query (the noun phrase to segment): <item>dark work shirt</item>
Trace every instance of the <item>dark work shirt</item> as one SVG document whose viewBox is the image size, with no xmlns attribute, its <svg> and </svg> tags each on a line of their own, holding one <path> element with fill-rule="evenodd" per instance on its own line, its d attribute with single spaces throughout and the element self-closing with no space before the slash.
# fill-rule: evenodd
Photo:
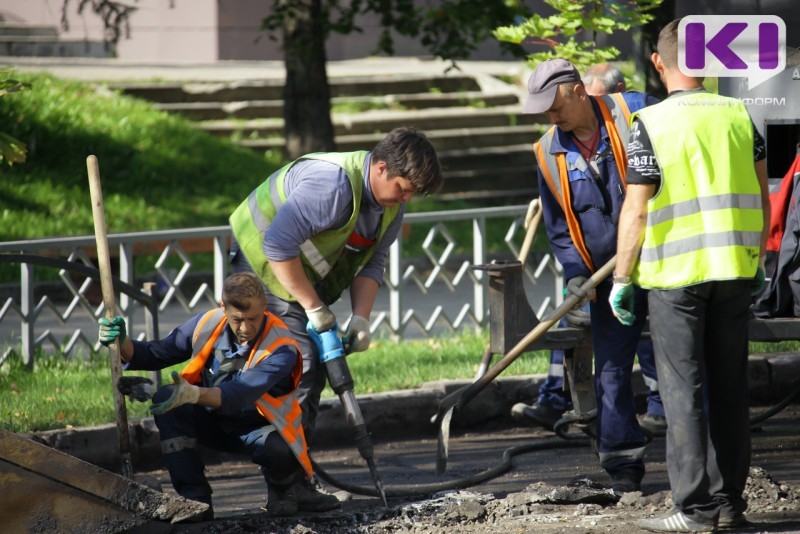
<svg viewBox="0 0 800 534">
<path fill-rule="evenodd" d="M 648 134 L 644 125 L 637 117 L 633 122 L 627 151 L 628 159 L 628 169 L 625 183 L 647 185 L 651 184 L 659 185 L 661 181 L 661 171 Z M 766 148 L 764 139 L 753 124 L 754 140 L 754 161 L 760 161 L 766 159 Z M 706 92 L 702 89 L 686 91 L 682 90 L 670 92 L 668 98 L 681 94 Z"/>
</svg>

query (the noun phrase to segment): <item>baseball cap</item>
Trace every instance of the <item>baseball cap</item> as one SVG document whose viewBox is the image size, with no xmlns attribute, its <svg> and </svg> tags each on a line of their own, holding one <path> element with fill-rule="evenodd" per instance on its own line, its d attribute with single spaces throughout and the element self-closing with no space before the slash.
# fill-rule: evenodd
<svg viewBox="0 0 800 534">
<path fill-rule="evenodd" d="M 551 107 L 555 99 L 558 85 L 562 83 L 573 82 L 579 82 L 581 78 L 576 68 L 568 61 L 561 59 L 550 59 L 539 64 L 530 76 L 528 82 L 528 95 L 524 104 L 523 112 L 533 114 L 544 113 Z"/>
</svg>

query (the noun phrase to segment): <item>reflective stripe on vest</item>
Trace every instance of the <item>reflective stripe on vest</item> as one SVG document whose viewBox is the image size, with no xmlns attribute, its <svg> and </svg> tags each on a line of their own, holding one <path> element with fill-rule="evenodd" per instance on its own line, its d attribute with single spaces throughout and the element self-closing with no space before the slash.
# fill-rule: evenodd
<svg viewBox="0 0 800 534">
<path fill-rule="evenodd" d="M 635 114 L 647 129 L 661 172 L 661 185 L 655 196 L 648 202 L 645 234 L 639 259 L 632 274 L 633 280 L 642 287 L 662 289 L 681 287 L 712 280 L 724 280 L 753 277 L 757 269 L 763 220 L 760 187 L 753 164 L 753 125 L 745 107 L 740 101 L 707 93 L 690 93 L 672 97 L 656 105 L 641 110 Z"/>
<path fill-rule="evenodd" d="M 550 153 L 556 127 L 552 126 L 533 146 L 538 165 L 549 188 L 562 208 L 573 243 L 588 269 L 592 272 L 596 270 L 585 242 L 577 217 L 572 208 L 571 195 L 565 152 Z M 627 160 L 625 142 L 630 134 L 630 110 L 622 95 L 616 94 L 594 97 L 601 112 L 608 135 L 613 155 L 624 187 L 627 167 Z M 583 157 L 579 155 L 579 160 L 584 162 Z"/>
<path fill-rule="evenodd" d="M 313 236 L 300 245 L 301 259 L 306 275 L 314 286 L 336 269 L 336 263 L 344 251 L 348 239 L 355 228 L 362 198 L 363 182 L 363 164 L 368 152 L 359 151 L 346 153 L 320 153 L 307 155 L 283 167 L 252 192 L 230 217 L 232 231 L 250 265 L 266 284 L 271 293 L 287 301 L 295 300 L 274 276 L 263 248 L 264 236 L 277 212 L 286 200 L 283 180 L 289 169 L 300 160 L 320 160 L 335 164 L 343 170 L 349 179 L 353 195 L 353 210 L 347 223 L 340 228 L 330 229 Z M 400 206 L 384 208 L 377 243 L 400 212 Z M 361 266 L 367 263 L 374 253 L 376 247 L 371 247 L 361 260 Z M 342 288 L 334 288 L 332 298 L 337 299 Z"/>
<path fill-rule="evenodd" d="M 269 356 L 279 347 L 287 345 L 294 346 L 298 354 L 291 376 L 292 380 L 292 392 L 279 397 L 274 397 L 266 393 L 256 401 L 256 407 L 260 414 L 273 425 L 293 452 L 309 478 L 313 475 L 302 424 L 302 412 L 298 400 L 299 392 L 297 388 L 302 375 L 302 358 L 299 347 L 283 321 L 272 314 L 265 312 L 265 325 L 258 340 L 254 343 L 242 372 L 247 371 Z M 208 311 L 200 320 L 193 334 L 193 357 L 181 374 L 189 383 L 197 383 L 201 381 L 201 374 L 213 350 L 216 341 L 227 323 L 227 319 L 222 308 Z"/>
</svg>

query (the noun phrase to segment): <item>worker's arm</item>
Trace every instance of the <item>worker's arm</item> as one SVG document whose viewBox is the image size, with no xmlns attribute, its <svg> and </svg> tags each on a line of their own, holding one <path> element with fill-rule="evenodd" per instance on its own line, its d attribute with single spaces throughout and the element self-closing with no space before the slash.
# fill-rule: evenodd
<svg viewBox="0 0 800 534">
<path fill-rule="evenodd" d="M 630 275 L 638 258 L 644 234 L 647 212 L 647 203 L 655 194 L 656 186 L 651 184 L 628 184 L 626 191 L 626 197 L 621 210 L 618 227 L 617 248 L 617 260 L 615 270 L 615 276 L 626 277 Z"/>
<path fill-rule="evenodd" d="M 305 310 L 313 309 L 322 305 L 323 303 L 304 271 L 302 263 L 299 256 L 291 259 L 281 261 L 269 259 L 270 266 L 276 278 L 281 284 L 297 301 Z"/>
<path fill-rule="evenodd" d="M 353 281 L 350 288 L 350 292 L 352 312 L 354 316 L 360 316 L 365 318 L 369 318 L 379 289 L 379 284 L 374 279 L 364 276 L 357 276 Z"/>
</svg>

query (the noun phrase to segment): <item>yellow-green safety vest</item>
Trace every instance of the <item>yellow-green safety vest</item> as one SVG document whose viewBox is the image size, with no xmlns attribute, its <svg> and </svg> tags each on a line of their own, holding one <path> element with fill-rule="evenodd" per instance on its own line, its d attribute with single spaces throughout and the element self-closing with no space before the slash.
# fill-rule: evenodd
<svg viewBox="0 0 800 534">
<path fill-rule="evenodd" d="M 301 160 L 321 160 L 340 166 L 348 177 L 353 191 L 353 211 L 345 226 L 324 231 L 310 238 L 300 245 L 300 256 L 307 277 L 318 290 L 327 304 L 335 303 L 343 290 L 348 287 L 360 269 L 367 263 L 374 253 L 377 245 L 400 212 L 400 206 L 386 207 L 381 222 L 381 227 L 375 244 L 357 252 L 349 251 L 345 252 L 348 239 L 355 229 L 362 197 L 364 164 L 368 151 L 357 151 L 345 153 L 319 153 L 309 154 L 289 163 L 255 189 L 230 217 L 232 231 L 250 265 L 266 285 L 272 294 L 288 301 L 296 301 L 274 276 L 263 248 L 264 236 L 276 214 L 287 198 L 284 188 L 284 177 L 292 166 Z"/>
<path fill-rule="evenodd" d="M 645 288 L 670 289 L 710 281 L 753 278 L 758 265 L 763 219 L 761 191 L 753 163 L 754 145 L 753 124 L 745 107 L 740 100 L 707 93 L 689 93 L 669 98 L 658 104 L 643 109 L 634 114 L 645 126 L 661 171 L 661 185 L 655 196 L 648 202 L 645 234 L 639 259 L 632 273 L 632 281 Z"/>
</svg>

